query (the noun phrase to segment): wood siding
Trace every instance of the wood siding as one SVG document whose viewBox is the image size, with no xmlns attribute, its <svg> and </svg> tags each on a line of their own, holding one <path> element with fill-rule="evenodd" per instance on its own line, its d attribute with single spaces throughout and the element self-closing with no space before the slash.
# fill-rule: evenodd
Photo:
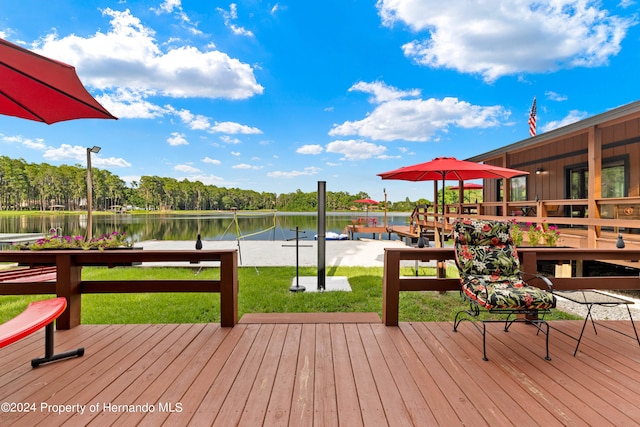
<svg viewBox="0 0 640 427">
<path fill-rule="evenodd" d="M 515 148 L 506 153 L 484 158 L 484 163 L 517 169 L 529 172 L 527 179 L 528 200 L 533 200 L 537 197 L 541 200 L 558 200 L 570 198 L 567 192 L 566 169 L 580 165 L 588 166 L 588 142 L 590 127 L 575 132 L 521 148 Z M 600 154 L 596 153 L 597 160 L 605 163 L 611 159 L 624 159 L 627 163 L 628 197 L 640 197 L 640 120 L 635 113 L 626 118 L 621 118 L 610 124 L 602 123 L 592 128 L 600 131 L 602 150 Z M 484 202 L 498 202 L 497 180 L 485 180 Z M 542 169 L 544 173 L 536 174 L 536 169 Z"/>
</svg>

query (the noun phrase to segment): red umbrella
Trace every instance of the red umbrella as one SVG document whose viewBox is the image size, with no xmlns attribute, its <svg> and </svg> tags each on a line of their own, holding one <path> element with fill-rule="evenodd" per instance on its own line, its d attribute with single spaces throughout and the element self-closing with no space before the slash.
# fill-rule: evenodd
<svg viewBox="0 0 640 427">
<path fill-rule="evenodd" d="M 38 121 L 50 124 L 63 121 L 81 118 L 94 118 L 117 119 L 96 101 L 85 88 L 79 79 L 73 66 L 42 56 L 0 38 L 0 114 Z"/>
<path fill-rule="evenodd" d="M 365 198 L 367 199 L 362 199 L 354 200 L 354 203 L 360 203 L 372 205 L 376 205 L 380 203 L 379 202 L 369 198 Z M 368 209 L 366 215 L 368 219 Z"/>
<path fill-rule="evenodd" d="M 401 168 L 387 172 L 376 174 L 383 179 L 392 179 L 412 181 L 442 180 L 442 212 L 444 221 L 444 208 L 445 204 L 444 195 L 444 181 L 449 180 L 463 181 L 470 179 L 495 178 L 510 178 L 521 175 L 528 174 L 528 172 L 496 166 L 460 160 L 453 157 L 438 157 L 431 161 Z M 441 243 L 443 245 L 444 234 Z"/>
<path fill-rule="evenodd" d="M 431 161 L 401 168 L 392 171 L 376 174 L 383 179 L 393 179 L 413 181 L 440 180 L 451 180 L 462 181 L 471 179 L 492 178 L 508 178 L 529 173 L 525 171 L 522 171 L 490 165 L 460 160 L 453 157 L 438 157 Z"/>
<path fill-rule="evenodd" d="M 458 190 L 462 199 L 464 195 L 466 190 L 479 190 L 483 189 L 483 185 L 482 184 L 472 183 L 473 182 L 465 183 L 467 182 L 463 183 L 462 189 L 460 192 L 460 186 L 458 185 L 449 187 L 450 190 Z"/>
<path fill-rule="evenodd" d="M 482 184 L 472 183 L 464 183 L 463 186 L 463 190 L 474 190 L 483 189 L 483 185 Z M 450 190 L 459 190 L 460 187 L 457 185 L 455 186 L 449 187 Z"/>
</svg>

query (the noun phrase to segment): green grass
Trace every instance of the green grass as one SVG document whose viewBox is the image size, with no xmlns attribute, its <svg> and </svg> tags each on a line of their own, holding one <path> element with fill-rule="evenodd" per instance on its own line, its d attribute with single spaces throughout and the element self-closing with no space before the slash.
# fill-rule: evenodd
<svg viewBox="0 0 640 427">
<path fill-rule="evenodd" d="M 240 267 L 239 272 L 239 316 L 245 313 L 343 312 L 382 312 L 382 267 L 343 267 L 331 268 L 328 275 L 348 277 L 353 292 L 295 293 L 288 291 L 296 274 L 295 267 L 274 267 L 264 268 Z M 86 294 L 82 296 L 82 324 L 200 323 L 220 321 L 219 293 L 134 293 L 130 294 Z M 417 292 L 402 292 L 400 296 L 400 321 L 452 321 L 457 311 L 467 308 L 456 291 L 442 293 L 427 291 Z M 83 280 L 128 280 L 197 279 L 208 280 L 220 278 L 218 268 L 197 269 L 181 268 L 114 268 L 86 267 L 82 269 Z M 20 314 L 29 302 L 50 297 L 46 296 L 1 296 L 0 301 L 0 323 Z M 548 319 L 577 319 L 577 317 L 555 310 Z M 317 276 L 317 268 L 300 268 L 300 276 Z M 435 275 L 434 269 L 421 267 L 419 275 Z M 413 268 L 401 271 L 405 275 L 414 275 Z"/>
</svg>

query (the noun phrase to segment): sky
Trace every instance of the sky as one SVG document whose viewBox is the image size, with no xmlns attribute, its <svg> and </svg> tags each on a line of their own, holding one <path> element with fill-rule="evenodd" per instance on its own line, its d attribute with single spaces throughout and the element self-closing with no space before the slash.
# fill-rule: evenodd
<svg viewBox="0 0 640 427">
<path fill-rule="evenodd" d="M 119 120 L 81 119 L 51 125 L 0 115 L 0 154 L 32 163 L 86 165 L 86 147 L 99 146 L 103 149 L 92 157 L 92 166 L 113 172 L 129 184 L 145 176 L 160 176 L 224 187 L 275 193 L 312 192 L 325 180 L 327 191 L 365 192 L 373 199 L 395 201 L 433 197 L 433 183 L 383 180 L 375 174 L 445 156 L 464 159 L 529 138 L 528 120 L 533 99 L 537 99 L 537 130 L 539 134 L 640 99 L 640 3 L 635 0 L 600 1 L 578 0 L 499 1 L 425 0 L 240 0 L 233 2 L 190 0 L 25 0 L 0 2 L 0 37 L 75 67 L 87 90 Z"/>
</svg>

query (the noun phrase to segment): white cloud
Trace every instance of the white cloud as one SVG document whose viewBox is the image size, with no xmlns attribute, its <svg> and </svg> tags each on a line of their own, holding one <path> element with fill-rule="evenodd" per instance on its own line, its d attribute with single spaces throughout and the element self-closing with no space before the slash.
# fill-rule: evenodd
<svg viewBox="0 0 640 427">
<path fill-rule="evenodd" d="M 552 121 L 545 124 L 542 128 L 543 132 L 547 132 L 551 130 L 559 128 L 579 121 L 584 119 L 589 116 L 587 112 L 575 110 L 571 110 L 567 116 L 562 119 L 558 121 Z"/>
<path fill-rule="evenodd" d="M 304 145 L 296 150 L 296 153 L 301 154 L 307 154 L 314 155 L 321 154 L 323 151 L 323 147 L 320 145 L 314 144 L 310 144 L 308 145 Z"/>
<path fill-rule="evenodd" d="M 122 167 L 128 167 L 132 166 L 130 163 L 122 158 L 110 157 L 106 158 L 98 156 L 95 156 L 95 158 L 92 157 L 92 166 L 105 167 L 105 168 Z"/>
<path fill-rule="evenodd" d="M 514 0 L 507 2 L 500 0 L 489 0 L 481 2 L 462 2 L 434 0 L 378 0 L 377 7 L 384 25 L 391 26 L 398 22 L 406 24 L 414 33 L 424 34 L 424 38 L 414 40 L 402 46 L 405 55 L 420 64 L 431 67 L 453 69 L 464 73 L 481 74 L 486 81 L 491 82 L 502 76 L 528 72 L 548 72 L 559 68 L 590 67 L 606 64 L 610 57 L 618 53 L 627 31 L 634 21 L 616 16 L 601 8 L 601 3 L 587 0 L 560 0 L 548 1 Z"/>
<path fill-rule="evenodd" d="M 44 150 L 48 148 L 43 139 L 39 138 L 34 139 L 26 138 L 19 136 L 7 136 L 0 134 L 0 137 L 3 142 L 14 144 L 14 143 L 19 144 L 27 148 L 38 150 Z"/>
<path fill-rule="evenodd" d="M 298 170 L 288 171 L 279 171 L 269 172 L 266 176 L 277 178 L 294 178 L 300 176 L 310 176 L 317 175 L 321 169 L 317 167 L 306 167 L 302 171 Z"/>
<path fill-rule="evenodd" d="M 200 172 L 200 169 L 188 164 L 179 164 L 172 168 L 176 171 L 186 173 L 190 173 L 192 174 Z"/>
<path fill-rule="evenodd" d="M 175 113 L 180 117 L 180 118 L 190 129 L 195 130 L 206 130 L 210 128 L 209 118 L 205 116 L 201 115 L 195 115 L 188 110 L 183 109 Z"/>
<path fill-rule="evenodd" d="M 347 140 L 345 141 L 339 140 L 328 143 L 325 150 L 330 153 L 338 153 L 343 155 L 343 159 L 350 160 L 363 160 L 380 156 L 386 151 L 386 147 L 359 140 Z"/>
<path fill-rule="evenodd" d="M 218 7 L 217 11 L 223 16 L 225 24 L 234 34 L 244 36 L 253 37 L 254 35 L 251 31 L 244 28 L 236 25 L 231 22 L 237 19 L 237 4 L 232 3 L 228 11 Z"/>
<path fill-rule="evenodd" d="M 418 90 L 402 91 L 382 83 L 367 83 L 359 82 L 351 87 L 349 91 L 363 91 L 374 95 L 369 101 L 377 105 L 363 120 L 347 121 L 340 125 L 335 124 L 328 134 L 332 136 L 342 136 L 357 135 L 375 140 L 390 141 L 395 140 L 418 141 L 427 141 L 433 138 L 438 131 L 445 131 L 451 126 L 466 128 L 484 128 L 497 126 L 511 113 L 500 106 L 480 106 L 461 101 L 456 98 L 446 98 L 439 100 L 434 98 L 426 99 L 415 98 L 420 94 Z M 413 99 L 403 99 L 408 97 Z"/>
<path fill-rule="evenodd" d="M 149 96 L 153 94 L 176 98 L 195 97 L 208 98 L 245 99 L 263 92 L 263 87 L 257 83 L 252 67 L 218 50 L 202 51 L 195 47 L 187 45 L 169 48 L 164 52 L 160 47 L 153 30 L 143 25 L 129 10 L 118 11 L 107 8 L 102 13 L 110 18 L 111 30 L 105 33 L 98 31 L 95 35 L 84 38 L 75 35 L 71 35 L 60 38 L 54 33 L 47 35 L 36 47 L 40 53 L 54 57 L 64 62 L 75 64 L 83 82 L 96 88 L 108 90 L 121 89 Z"/>
<path fill-rule="evenodd" d="M 185 135 L 177 132 L 172 132 L 171 137 L 167 138 L 167 141 L 170 146 L 189 145 L 188 141 L 186 140 Z"/>
<path fill-rule="evenodd" d="M 141 175 L 119 175 L 119 178 L 125 182 L 127 186 L 132 187 L 132 183 L 134 182 L 139 183 L 141 179 Z"/>
<path fill-rule="evenodd" d="M 233 152 L 230 152 L 231 155 L 235 156 L 239 156 L 242 154 L 239 152 L 231 151 Z"/>
<path fill-rule="evenodd" d="M 210 118 L 202 115 L 195 115 L 189 110 L 182 109 L 174 112 L 191 130 L 202 130 L 211 133 L 242 134 L 263 134 L 260 129 L 234 122 L 215 122 L 211 126 Z M 225 142 L 231 143 L 231 139 Z M 237 140 L 237 144 L 241 141 Z"/>
<path fill-rule="evenodd" d="M 239 134 L 262 134 L 261 130 L 257 128 L 239 124 L 234 122 L 216 122 L 209 130 L 209 132 L 214 133 Z"/>
<path fill-rule="evenodd" d="M 68 144 L 63 144 L 57 148 L 46 145 L 43 139 L 39 138 L 34 139 L 25 138 L 21 136 L 7 136 L 0 134 L 0 140 L 7 143 L 15 144 L 19 144 L 27 148 L 43 151 L 43 158 L 49 161 L 65 161 L 70 160 L 82 164 L 86 164 L 86 147 L 80 146 L 72 146 Z M 101 167 L 129 167 L 132 165 L 123 158 L 109 157 L 102 157 L 98 154 L 92 154 L 92 166 Z"/>
<path fill-rule="evenodd" d="M 233 138 L 227 135 L 221 135 L 219 138 L 221 141 L 227 144 L 238 144 L 241 142 L 240 139 L 236 138 Z"/>
<path fill-rule="evenodd" d="M 149 102 L 146 98 L 152 94 L 150 92 L 129 90 L 125 88 L 119 88 L 112 92 L 97 96 L 96 98 L 100 104 L 117 117 L 122 118 L 127 118 L 148 119 L 160 117 L 172 111 Z"/>
<path fill-rule="evenodd" d="M 221 161 L 216 159 L 212 159 L 207 156 L 202 161 L 202 162 L 211 164 L 216 165 L 220 165 L 221 163 Z"/>
<path fill-rule="evenodd" d="M 201 182 L 206 185 L 229 186 L 233 184 L 221 177 L 214 175 L 204 175 L 195 173 L 184 177 L 178 178 L 176 179 L 181 180 L 186 179 L 191 182 L 195 182 L 197 181 Z"/>
<path fill-rule="evenodd" d="M 545 95 L 549 100 L 556 101 L 565 101 L 569 98 L 565 95 L 562 95 L 557 93 L 553 91 L 547 91 L 546 90 Z"/>
<path fill-rule="evenodd" d="M 48 147 L 42 157 L 49 161 L 64 161 L 71 160 L 86 165 L 87 155 L 86 157 L 87 148 L 82 146 L 72 146 L 68 144 L 62 144 L 59 148 Z M 91 161 L 93 167 L 130 167 L 132 164 L 121 158 L 111 157 L 105 158 L 98 154 L 92 154 Z"/>
<path fill-rule="evenodd" d="M 258 170 L 262 169 L 262 166 L 248 165 L 250 164 L 241 163 L 243 164 L 238 164 L 231 167 L 234 169 L 243 169 Z"/>
<path fill-rule="evenodd" d="M 411 98 L 419 97 L 421 93 L 419 89 L 414 89 L 407 91 L 402 91 L 394 87 L 386 85 L 385 83 L 381 82 L 366 83 L 361 81 L 353 85 L 348 91 L 359 91 L 373 95 L 370 102 L 376 104 L 408 97 L 413 97 Z"/>
<path fill-rule="evenodd" d="M 181 0 L 164 0 L 164 1 L 159 7 L 159 9 L 153 9 L 152 7 L 152 10 L 156 10 L 156 13 L 160 13 L 163 12 L 167 13 L 171 13 L 175 10 L 181 10 Z"/>
</svg>

